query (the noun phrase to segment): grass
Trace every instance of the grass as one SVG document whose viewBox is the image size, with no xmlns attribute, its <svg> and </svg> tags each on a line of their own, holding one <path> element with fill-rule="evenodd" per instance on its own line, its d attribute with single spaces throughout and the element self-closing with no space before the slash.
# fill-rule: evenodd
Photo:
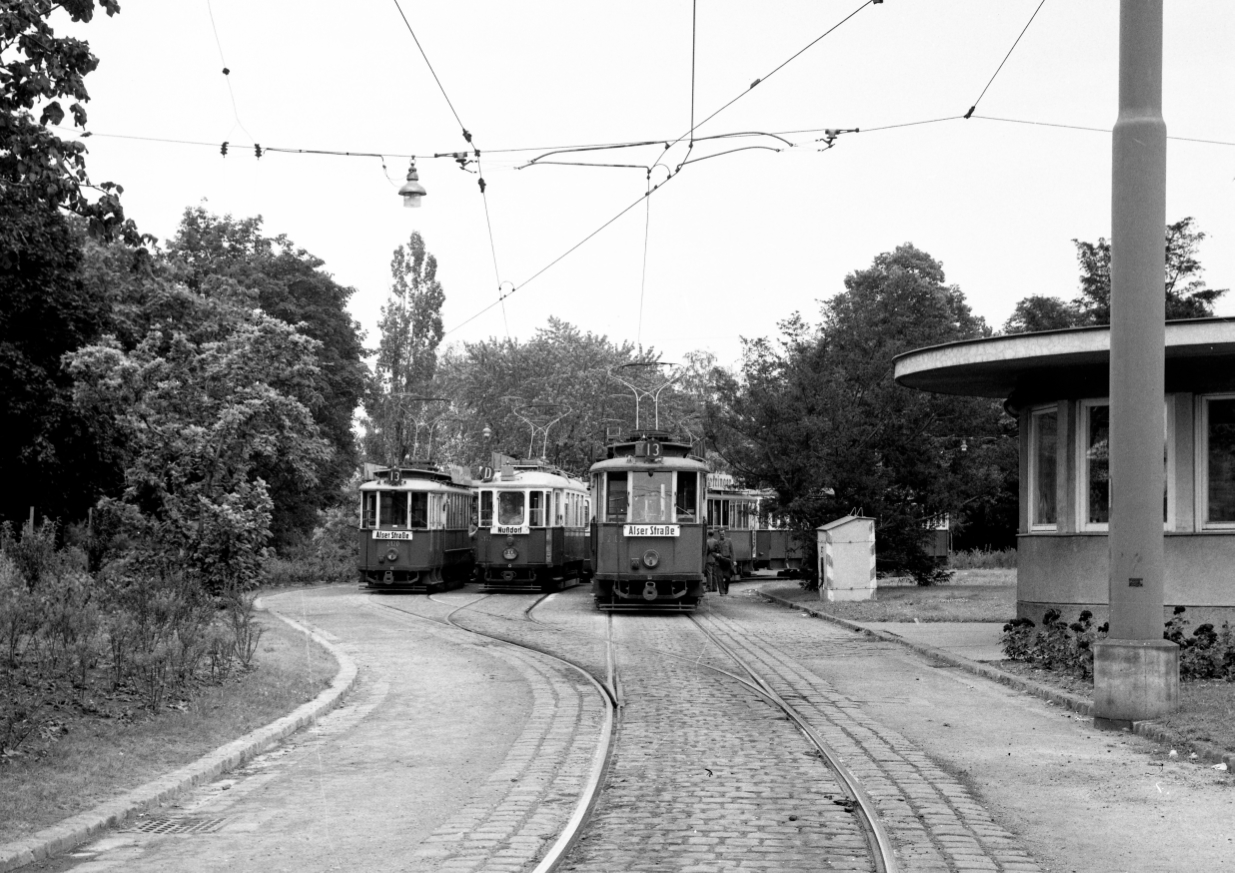
<svg viewBox="0 0 1235 873">
<path fill-rule="evenodd" d="M 1011 620 L 1016 614 L 1015 569 L 973 569 L 958 571 L 950 584 L 923 587 L 914 585 L 911 581 L 893 578 L 879 580 L 875 599 L 868 601 L 834 602 L 819 600 L 817 591 L 806 591 L 794 585 L 766 589 L 770 592 L 794 602 L 809 602 L 812 607 L 836 617 L 858 622 L 936 622 L 940 621 L 981 622 L 1003 622 Z"/>
<path fill-rule="evenodd" d="M 266 631 L 260 642 L 257 669 L 216 686 L 205 686 L 196 697 L 151 717 L 138 713 L 128 719 L 73 717 L 62 736 L 0 764 L 0 844 L 29 835 L 185 765 L 220 746 L 281 717 L 317 695 L 333 679 L 338 667 L 331 654 L 273 617 L 258 616 Z"/>
<path fill-rule="evenodd" d="M 817 591 L 807 591 L 795 586 L 766 587 L 767 592 L 840 618 L 859 622 L 1006 621 L 1015 617 L 1015 569 L 973 569 L 959 571 L 949 585 L 918 587 L 907 580 L 880 579 L 876 601 L 838 602 L 819 601 Z M 1235 754 L 1235 683 L 1216 681 L 1180 682 L 1180 709 L 1160 723 L 1180 738 L 1180 752 L 1187 751 L 1191 742 L 1205 742 Z M 991 666 L 1090 699 L 1094 696 L 1092 679 L 1085 679 L 1032 667 L 1022 662 L 1003 661 Z"/>
</svg>

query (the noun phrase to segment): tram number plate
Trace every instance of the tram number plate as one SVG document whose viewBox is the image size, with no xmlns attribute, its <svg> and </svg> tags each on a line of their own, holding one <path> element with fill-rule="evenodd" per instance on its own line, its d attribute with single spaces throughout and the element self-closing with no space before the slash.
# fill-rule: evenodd
<svg viewBox="0 0 1235 873">
<path fill-rule="evenodd" d="M 412 531 L 381 530 L 373 531 L 373 539 L 378 540 L 392 540 L 411 541 L 413 537 Z"/>
<path fill-rule="evenodd" d="M 658 524 L 626 524 L 624 528 L 624 535 L 628 537 L 680 537 L 680 526 L 675 524 L 662 525 Z"/>
</svg>

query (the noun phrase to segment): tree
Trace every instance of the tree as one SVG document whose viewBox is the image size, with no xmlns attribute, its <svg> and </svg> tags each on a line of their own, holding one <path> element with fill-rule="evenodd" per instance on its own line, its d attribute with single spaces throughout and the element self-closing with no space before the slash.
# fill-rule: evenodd
<svg viewBox="0 0 1235 873">
<path fill-rule="evenodd" d="M 120 497 L 104 502 L 123 516 L 146 554 L 187 572 L 209 591 L 242 591 L 256 584 L 269 535 L 272 505 L 266 483 L 258 473 L 263 464 L 287 467 L 304 486 L 312 486 L 329 450 L 306 407 L 295 398 L 310 388 L 316 375 L 315 341 L 238 300 L 198 295 L 174 285 L 156 303 L 149 329 L 133 349 L 127 350 L 112 336 L 69 355 L 69 368 L 76 381 L 75 401 L 83 413 L 112 423 L 124 462 L 124 489 Z"/>
<path fill-rule="evenodd" d="M 415 417 L 421 410 L 419 398 L 432 396 L 434 375 L 437 369 L 437 350 L 444 335 L 441 310 L 446 297 L 437 276 L 437 260 L 427 249 L 419 232 L 413 232 L 408 243 L 397 247 L 391 261 L 392 285 L 388 302 L 383 306 L 379 323 L 380 339 L 374 376 L 365 403 L 367 415 L 366 453 L 370 459 L 394 463 L 411 458 L 421 450 L 419 435 L 424 423 L 416 424 Z"/>
<path fill-rule="evenodd" d="M 528 342 L 499 338 L 466 345 L 462 352 L 454 351 L 444 357 L 438 383 L 442 392 L 454 401 L 453 413 L 464 420 L 459 462 L 487 462 L 491 451 L 516 456 L 539 455 L 545 441 L 542 433 L 531 447 L 531 427 L 517 412 L 545 424 L 552 418 L 561 418 L 548 430 L 547 460 L 574 473 L 585 473 L 603 442 L 606 423 L 633 426 L 633 397 L 620 384 L 609 379 L 608 370 L 621 364 L 656 358 L 652 349 L 640 356 L 633 343 L 615 343 L 606 336 L 582 331 L 568 323 L 552 317 Z"/>
<path fill-rule="evenodd" d="M 122 189 L 109 181 L 95 187 L 90 181 L 85 167 L 86 146 L 80 141 L 65 141 L 49 129 L 71 115 L 74 126 L 85 129 L 88 115 L 82 104 L 90 99 L 83 79 L 99 65 L 87 42 L 71 37 L 57 37 L 48 20 L 57 8 L 66 11 L 73 22 L 90 22 L 96 9 L 95 0 L 65 0 L 57 5 L 45 0 L 7 0 L 0 9 L 0 195 L 7 204 L 19 203 L 65 209 L 86 219 L 89 232 L 106 238 L 118 232 L 136 243 L 137 231 L 125 217 L 119 199 Z M 111 15 L 119 13 L 119 0 L 99 0 L 97 5 Z M 10 248 L 16 238 L 9 227 L 0 231 Z M 89 199 L 86 191 L 93 188 L 101 193 L 96 200 Z"/>
<path fill-rule="evenodd" d="M 990 499 L 1006 486 L 1007 471 L 1000 466 L 996 446 L 1006 438 L 999 405 L 984 399 L 941 396 L 902 388 L 891 379 L 894 356 L 918 347 L 990 335 L 987 326 L 970 311 L 959 288 L 946 284 L 941 264 L 908 243 L 876 257 L 870 268 L 847 275 L 844 290 L 823 304 L 821 324 L 813 327 L 796 315 L 782 323 L 779 344 L 763 339 L 746 342 L 739 376 L 717 375 L 722 409 L 718 434 L 721 451 L 748 484 L 771 487 L 778 493 L 776 510 L 804 534 L 826 521 L 856 509 L 877 519 L 878 560 L 883 570 L 910 573 L 929 581 L 933 568 L 922 550 L 926 521 L 942 512 L 958 518 L 965 508 Z"/>
<path fill-rule="evenodd" d="M 1073 239 L 1080 269 L 1080 295 L 1068 303 L 1054 297 L 1032 296 L 1021 300 L 1003 329 L 1008 333 L 1109 324 L 1111 300 L 1111 244 L 1105 237 L 1094 243 Z M 1195 228 L 1195 219 L 1189 216 L 1165 227 L 1165 316 L 1167 320 L 1212 317 L 1214 302 L 1229 289 L 1210 289 L 1201 276 L 1203 269 L 1197 257 L 1200 245 L 1207 235 Z"/>
<path fill-rule="evenodd" d="M 1005 333 L 1024 333 L 1078 327 L 1079 315 L 1074 305 L 1058 297 L 1039 295 L 1034 295 L 1018 301 L 1012 315 L 1005 324 L 1003 329 Z"/>
<path fill-rule="evenodd" d="M 316 341 L 317 370 L 307 393 L 297 398 L 309 408 L 322 435 L 331 445 L 333 452 L 317 472 L 316 485 L 306 489 L 299 476 L 286 467 L 265 467 L 260 471 L 269 488 L 274 505 L 272 528 L 277 547 L 285 548 L 314 529 L 318 510 L 338 499 L 342 486 L 358 468 L 358 453 L 351 419 L 363 396 L 366 375 L 359 326 L 346 310 L 355 289 L 339 285 L 323 268 L 325 262 L 295 245 L 286 235 L 264 236 L 262 216 L 243 219 L 213 215 L 201 207 L 186 209 L 175 237 L 169 244 L 164 257 L 172 274 L 198 293 L 207 293 L 222 282 L 232 282 L 247 291 L 262 310 Z"/>
<path fill-rule="evenodd" d="M 80 281 L 82 232 L 50 205 L 17 202 L 6 197 L 0 200 L 0 233 L 5 241 L 21 240 L 15 248 L 0 243 L 0 398 L 0 479 L 5 483 L 0 500 L 0 519 L 19 520 L 32 505 L 41 516 L 70 520 L 82 518 L 104 488 L 115 484 L 115 470 L 101 458 L 96 421 L 78 415 L 72 405 L 72 381 L 61 365 L 62 356 L 95 339 L 107 328 L 109 307 L 105 291 Z"/>
</svg>

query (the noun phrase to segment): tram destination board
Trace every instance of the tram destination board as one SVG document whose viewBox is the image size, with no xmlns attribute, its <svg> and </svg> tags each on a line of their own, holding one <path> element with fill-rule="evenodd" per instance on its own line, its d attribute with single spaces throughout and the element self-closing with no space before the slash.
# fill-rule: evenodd
<svg viewBox="0 0 1235 873">
<path fill-rule="evenodd" d="M 624 529 L 624 536 L 629 537 L 680 537 L 680 526 L 675 524 L 625 524 Z"/>
<path fill-rule="evenodd" d="M 373 532 L 373 540 L 390 540 L 411 541 L 414 534 L 410 531 L 388 530 L 377 530 Z"/>
</svg>

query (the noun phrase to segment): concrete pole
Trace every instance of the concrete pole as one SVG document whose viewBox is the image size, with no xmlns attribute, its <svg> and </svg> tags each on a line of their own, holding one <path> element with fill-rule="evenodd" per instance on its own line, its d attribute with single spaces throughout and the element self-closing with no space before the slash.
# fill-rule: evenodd
<svg viewBox="0 0 1235 873">
<path fill-rule="evenodd" d="M 1120 0 L 1119 112 L 1113 133 L 1110 400 L 1110 471 L 1111 485 L 1109 607 L 1109 638 L 1095 648 L 1095 725 L 1120 729 L 1135 721 L 1160 717 L 1178 706 L 1178 647 L 1162 639 L 1164 606 L 1163 486 L 1164 482 L 1165 198 L 1166 129 L 1161 110 L 1163 0 Z"/>
</svg>

